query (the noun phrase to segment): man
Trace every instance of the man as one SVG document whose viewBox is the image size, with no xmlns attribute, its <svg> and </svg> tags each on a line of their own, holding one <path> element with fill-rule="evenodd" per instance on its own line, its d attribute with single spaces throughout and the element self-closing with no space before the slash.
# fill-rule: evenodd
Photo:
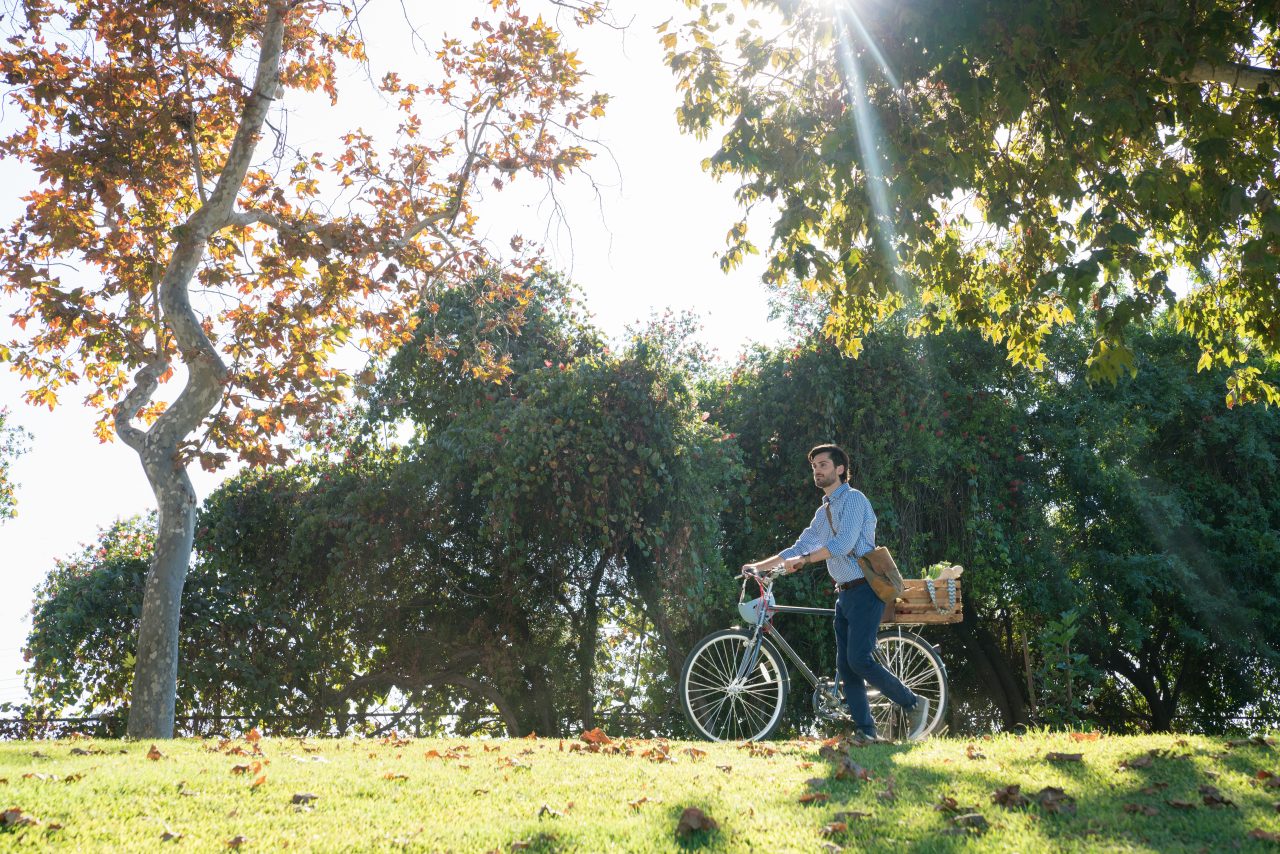
<svg viewBox="0 0 1280 854">
<path fill-rule="evenodd" d="M 873 654 L 884 605 L 867 582 L 857 560 L 875 547 L 876 517 L 867 496 L 847 484 L 849 457 L 837 444 L 823 444 L 807 453 L 815 486 L 823 490 L 825 496 L 810 525 L 801 534 L 794 545 L 769 558 L 744 565 L 743 571 L 771 570 L 783 565 L 786 574 L 794 573 L 810 562 L 824 561 L 838 593 L 834 624 L 838 673 L 843 685 L 845 700 L 859 741 L 874 742 L 878 739 L 867 696 L 866 683 L 876 687 L 882 694 L 908 712 L 909 738 L 920 738 L 928 721 L 929 701 L 913 692 L 875 660 Z"/>
</svg>

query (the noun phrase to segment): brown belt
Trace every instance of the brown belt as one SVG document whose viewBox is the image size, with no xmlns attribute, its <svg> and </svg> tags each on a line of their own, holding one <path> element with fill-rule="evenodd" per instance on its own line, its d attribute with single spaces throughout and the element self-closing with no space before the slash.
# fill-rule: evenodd
<svg viewBox="0 0 1280 854">
<path fill-rule="evenodd" d="M 836 583 L 835 586 L 837 593 L 853 589 L 866 583 L 867 583 L 865 577 L 861 577 L 851 581 L 842 583 Z"/>
</svg>

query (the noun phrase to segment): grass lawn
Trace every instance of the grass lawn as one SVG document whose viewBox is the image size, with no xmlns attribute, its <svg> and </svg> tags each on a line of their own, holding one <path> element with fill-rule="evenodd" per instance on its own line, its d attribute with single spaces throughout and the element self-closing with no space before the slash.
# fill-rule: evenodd
<svg viewBox="0 0 1280 854">
<path fill-rule="evenodd" d="M 935 739 L 916 745 L 851 748 L 811 740 L 742 745 L 630 740 L 592 746 L 579 739 L 461 740 L 181 740 L 151 743 L 69 741 L 0 743 L 0 809 L 5 809 L 0 849 L 62 848 L 80 851 L 260 850 L 571 851 L 800 851 L 847 850 L 1002 851 L 1278 851 L 1280 836 L 1280 776 L 1280 751 L 1262 739 L 1243 744 L 1191 736 L 1119 737 L 1040 733 L 975 740 Z M 716 825 L 680 832 L 681 818 L 692 806 Z"/>
</svg>

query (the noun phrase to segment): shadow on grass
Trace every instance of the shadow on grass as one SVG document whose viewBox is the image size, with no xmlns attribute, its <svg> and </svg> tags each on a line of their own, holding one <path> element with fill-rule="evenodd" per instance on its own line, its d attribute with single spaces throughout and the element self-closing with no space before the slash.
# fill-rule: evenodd
<svg viewBox="0 0 1280 854">
<path fill-rule="evenodd" d="M 1208 754 L 1212 768 L 1197 767 L 1195 750 L 1174 747 L 1106 758 L 1064 763 L 1033 757 L 1005 760 L 1003 772 L 989 771 L 992 761 L 966 759 L 961 744 L 957 744 L 951 772 L 936 763 L 918 767 L 907 762 L 916 745 L 897 745 L 853 749 L 851 759 L 872 775 L 869 781 L 833 779 L 837 765 L 827 761 L 827 791 L 836 810 L 871 808 L 872 816 L 851 823 L 831 840 L 848 848 L 871 851 L 938 851 L 971 850 L 976 839 L 1020 850 L 1090 849 L 1133 846 L 1163 851 L 1244 846 L 1245 851 L 1257 844 L 1247 838 L 1250 830 L 1263 824 L 1271 807 L 1257 807 L 1258 797 L 1240 798 L 1238 779 L 1228 786 L 1222 754 Z M 1037 803 L 1039 793 L 1051 785 L 1062 788 L 1075 805 L 1054 813 Z M 1024 807 L 1010 808 L 993 803 L 992 794 L 1013 784 L 1030 800 Z M 1260 768 L 1258 756 L 1225 754 L 1231 769 L 1251 776 Z M 987 829 L 974 831 L 957 825 L 950 817 L 970 810 L 986 818 Z M 1203 786 L 1223 787 L 1222 796 L 1243 801 L 1233 806 L 1208 807 Z M 1151 764 L 1120 768 L 1121 762 L 1151 755 Z M 947 795 L 956 797 L 958 811 L 936 809 Z M 891 801 L 883 795 L 892 776 L 895 796 Z M 1189 806 L 1178 808 L 1169 803 L 1177 800 Z M 1237 748 L 1263 754 L 1263 748 Z M 814 763 L 822 762 L 814 746 Z"/>
</svg>

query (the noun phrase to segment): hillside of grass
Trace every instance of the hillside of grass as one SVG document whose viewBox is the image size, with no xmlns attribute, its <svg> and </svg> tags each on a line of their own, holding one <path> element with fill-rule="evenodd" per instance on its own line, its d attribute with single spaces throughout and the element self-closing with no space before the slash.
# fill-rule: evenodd
<svg viewBox="0 0 1280 854">
<path fill-rule="evenodd" d="M 813 851 L 858 850 L 1125 851 L 1280 850 L 1280 760 L 1274 741 L 1165 736 L 1113 737 L 1087 733 L 1030 734 L 973 740 L 935 739 L 920 744 L 852 747 L 843 742 L 795 741 L 744 745 L 607 739 L 419 740 L 401 738 L 314 740 L 256 737 L 178 741 L 148 743 L 75 740 L 0 743 L 1 848 L 49 848 L 81 851 L 262 850 L 378 851 Z"/>
</svg>

